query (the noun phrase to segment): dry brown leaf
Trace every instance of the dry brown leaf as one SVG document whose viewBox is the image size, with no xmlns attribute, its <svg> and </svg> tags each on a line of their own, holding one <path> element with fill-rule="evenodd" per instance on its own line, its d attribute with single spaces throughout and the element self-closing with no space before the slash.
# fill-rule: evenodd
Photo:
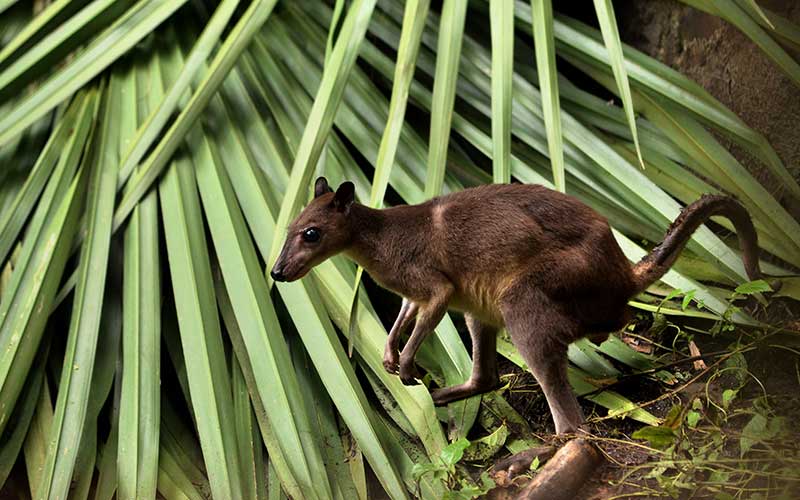
<svg viewBox="0 0 800 500">
<path fill-rule="evenodd" d="M 690 341 L 689 346 L 690 353 L 692 357 L 700 356 L 701 353 L 694 341 Z M 698 371 L 704 370 L 708 367 L 702 359 L 698 359 L 693 362 L 694 369 Z"/>
</svg>

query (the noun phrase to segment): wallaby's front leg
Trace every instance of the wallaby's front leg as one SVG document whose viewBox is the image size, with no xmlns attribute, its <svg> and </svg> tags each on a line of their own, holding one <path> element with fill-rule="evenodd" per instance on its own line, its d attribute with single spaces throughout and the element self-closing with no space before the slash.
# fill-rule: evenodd
<svg viewBox="0 0 800 500">
<path fill-rule="evenodd" d="M 399 344 L 401 336 L 416 315 L 418 310 L 418 305 L 403 297 L 401 308 L 386 340 L 385 349 L 383 359 L 383 364 L 386 371 L 392 374 L 397 374 L 399 367 Z"/>
<path fill-rule="evenodd" d="M 424 303 L 419 305 L 419 311 L 414 329 L 408 341 L 400 354 L 399 375 L 402 382 L 406 385 L 414 385 L 418 383 L 415 379 L 420 378 L 414 362 L 415 356 L 424 339 L 431 333 L 441 320 L 447 309 L 448 304 L 454 288 L 448 283 L 442 283 L 438 288 L 434 289 L 431 299 Z"/>
</svg>

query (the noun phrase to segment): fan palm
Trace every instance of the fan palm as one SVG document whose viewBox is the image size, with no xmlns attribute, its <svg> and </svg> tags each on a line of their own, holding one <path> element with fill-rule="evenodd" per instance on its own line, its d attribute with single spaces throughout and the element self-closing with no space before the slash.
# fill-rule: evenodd
<svg viewBox="0 0 800 500">
<path fill-rule="evenodd" d="M 550 0 L 445 1 L 435 10 L 428 0 L 324 2 L 103 0 L 35 2 L 0 0 L 0 485 L 16 464 L 25 464 L 28 494 L 36 498 L 153 498 L 157 492 L 166 498 L 365 498 L 367 463 L 391 498 L 440 497 L 441 483 L 412 477 L 412 465 L 438 455 L 451 439 L 494 432 L 506 421 L 515 425 L 503 446 L 514 452 L 534 443 L 524 421 L 499 394 L 475 397 L 436 412 L 425 386 L 407 387 L 385 372 L 380 359 L 386 332 L 354 265 L 338 258 L 323 264 L 302 282 L 272 284 L 264 272 L 283 240 L 287 224 L 308 199 L 312 177 L 323 172 L 334 182 L 353 180 L 359 200 L 377 207 L 388 201 L 413 203 L 474 184 L 515 180 L 545 184 L 577 196 L 609 218 L 629 259 L 644 255 L 641 241 L 657 241 L 683 204 L 705 192 L 722 191 L 736 195 L 752 213 L 764 250 L 776 258 L 763 268 L 773 275 L 800 264 L 800 226 L 713 136 L 712 131 L 728 136 L 767 166 L 795 198 L 800 188 L 766 140 L 698 85 L 620 42 L 611 0 L 594 0 L 600 30 L 554 13 Z M 691 290 L 704 311 L 660 306 L 662 313 L 719 318 L 728 311 L 724 291 L 699 280 L 730 286 L 745 280 L 738 249 L 705 227 L 694 236 L 687 256 L 662 282 L 673 289 Z M 659 420 L 616 392 L 597 392 L 596 380 L 620 373 L 609 359 L 641 370 L 653 362 L 614 338 L 599 346 L 582 340 L 569 348 L 574 389 L 614 414 L 653 424 Z M 747 34 L 798 84 L 800 68 L 781 46 L 800 47 L 797 27 L 746 0 L 686 1 L 727 19 Z M 470 376 L 471 362 L 452 319 L 446 316 L 419 356 L 435 383 L 460 383 Z M 556 55 L 619 96 L 619 107 L 581 88 L 557 72 Z M 633 306 L 655 311 L 661 298 L 658 289 L 635 300 Z M 500 339 L 498 353 L 523 366 L 512 346 Z M 754 325 L 756 320 L 738 311 L 733 320 Z"/>
</svg>

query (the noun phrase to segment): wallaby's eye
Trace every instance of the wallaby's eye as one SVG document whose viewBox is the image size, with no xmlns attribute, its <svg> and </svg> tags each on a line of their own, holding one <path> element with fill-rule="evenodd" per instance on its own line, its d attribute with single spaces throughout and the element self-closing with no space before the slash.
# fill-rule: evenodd
<svg viewBox="0 0 800 500">
<path fill-rule="evenodd" d="M 319 241 L 321 234 L 319 229 L 311 227 L 305 230 L 302 234 L 303 240 L 306 242 L 313 243 Z"/>
</svg>

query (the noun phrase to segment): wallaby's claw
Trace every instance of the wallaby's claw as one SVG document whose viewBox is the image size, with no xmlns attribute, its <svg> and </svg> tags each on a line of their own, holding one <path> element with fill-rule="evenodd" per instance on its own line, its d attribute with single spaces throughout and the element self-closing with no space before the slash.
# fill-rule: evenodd
<svg viewBox="0 0 800 500">
<path fill-rule="evenodd" d="M 393 374 L 395 375 L 399 373 L 399 364 L 397 352 L 391 354 L 388 352 L 384 354 L 383 361 L 383 365 L 385 369 L 389 374 Z"/>
<path fill-rule="evenodd" d="M 416 366 L 413 361 L 411 363 L 403 364 L 401 361 L 399 369 L 399 376 L 403 384 L 408 386 L 417 385 L 420 383 L 417 379 L 422 379 Z"/>
<path fill-rule="evenodd" d="M 391 374 L 399 374 L 399 352 L 395 349 L 393 349 L 387 345 L 386 349 L 384 350 L 383 361 L 383 365 L 386 371 Z"/>
</svg>

